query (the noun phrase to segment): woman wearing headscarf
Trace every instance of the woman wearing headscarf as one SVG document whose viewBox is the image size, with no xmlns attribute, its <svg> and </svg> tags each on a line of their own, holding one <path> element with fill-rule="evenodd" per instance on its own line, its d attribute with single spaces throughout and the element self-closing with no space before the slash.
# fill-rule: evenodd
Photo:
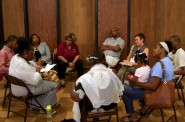
<svg viewBox="0 0 185 122">
<path fill-rule="evenodd" d="M 96 111 L 94 112 L 101 111 L 105 111 L 114 108 L 119 101 L 119 96 L 122 95 L 123 87 L 121 82 L 117 76 L 113 73 L 112 69 L 106 67 L 105 62 L 105 56 L 103 52 L 101 51 L 95 51 L 92 55 L 88 57 L 88 61 L 92 64 L 93 64 L 92 68 L 85 74 L 80 77 L 76 82 L 76 86 L 74 90 L 72 91 L 71 95 L 72 99 L 74 102 L 73 110 L 74 114 L 74 119 L 78 122 L 80 121 L 80 109 L 81 111 L 83 105 L 85 105 L 86 112 L 87 111 Z"/>
<path fill-rule="evenodd" d="M 163 77 L 162 68 L 160 62 L 161 61 L 164 65 L 164 67 L 166 75 L 166 81 L 169 81 L 173 79 L 173 74 L 174 76 L 173 69 L 173 65 L 171 61 L 167 56 L 170 51 L 172 50 L 172 46 L 170 42 L 168 41 L 164 42 L 158 42 L 153 50 L 153 57 L 158 59 L 158 61 L 152 68 L 149 75 L 149 81 L 147 82 L 142 82 L 137 80 L 139 79 L 128 77 L 128 78 L 130 85 L 124 85 L 124 90 L 122 98 L 125 105 L 127 116 L 123 116 L 121 119 L 122 122 L 135 121 L 139 120 L 138 119 L 135 113 L 134 107 L 133 104 L 133 99 L 139 99 L 141 103 L 142 102 L 145 90 L 152 90 L 157 89 L 158 86 L 160 82 L 163 82 Z M 144 106 L 144 102 L 143 101 L 141 112 L 145 108 Z M 135 87 L 136 86 L 138 87 Z"/>
</svg>

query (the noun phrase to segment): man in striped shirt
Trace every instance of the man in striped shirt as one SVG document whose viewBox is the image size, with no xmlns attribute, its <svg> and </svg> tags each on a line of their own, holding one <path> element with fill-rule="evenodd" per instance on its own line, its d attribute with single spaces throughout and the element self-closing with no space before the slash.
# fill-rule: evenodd
<svg viewBox="0 0 185 122">
<path fill-rule="evenodd" d="M 6 42 L 6 46 L 5 44 L 4 46 L 0 51 L 0 79 L 1 79 L 3 74 L 8 74 L 9 69 L 10 61 L 14 54 L 14 51 L 13 50 L 17 48 L 17 37 L 14 35 L 10 35 L 7 40 Z"/>
</svg>

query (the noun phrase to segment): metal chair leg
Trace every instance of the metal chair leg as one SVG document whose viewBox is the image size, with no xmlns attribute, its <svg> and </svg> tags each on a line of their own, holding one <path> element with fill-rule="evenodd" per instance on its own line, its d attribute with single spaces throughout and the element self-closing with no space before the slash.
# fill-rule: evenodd
<svg viewBox="0 0 185 122">
<path fill-rule="evenodd" d="M 119 122 L 118 111 L 118 107 L 116 105 L 116 112 L 117 122 Z"/>
<path fill-rule="evenodd" d="M 182 94 L 181 98 L 184 104 L 185 107 L 185 101 L 184 96 L 183 89 L 181 89 L 181 94 Z"/>
<path fill-rule="evenodd" d="M 162 109 L 160 109 L 162 120 L 162 122 L 164 122 L 164 117 Z"/>
<path fill-rule="evenodd" d="M 179 101 L 180 100 L 180 96 L 179 89 L 177 89 L 178 97 Z"/>
<path fill-rule="evenodd" d="M 6 82 L 6 87 L 5 91 L 4 96 L 2 107 L 4 108 L 5 102 L 8 96 L 7 95 L 8 84 Z"/>
<path fill-rule="evenodd" d="M 151 112 L 155 109 L 151 108 L 147 108 L 145 111 L 138 120 L 139 121 L 148 114 L 153 113 Z"/>
<path fill-rule="evenodd" d="M 24 122 L 26 122 L 27 116 L 28 104 L 26 102 L 26 108 L 24 118 Z"/>
<path fill-rule="evenodd" d="M 9 118 L 10 109 L 11 103 L 11 92 L 9 95 L 9 104 L 8 109 L 7 118 Z"/>
<path fill-rule="evenodd" d="M 176 105 L 173 105 L 174 115 L 176 122 L 177 120 L 176 111 L 175 106 Z"/>
</svg>

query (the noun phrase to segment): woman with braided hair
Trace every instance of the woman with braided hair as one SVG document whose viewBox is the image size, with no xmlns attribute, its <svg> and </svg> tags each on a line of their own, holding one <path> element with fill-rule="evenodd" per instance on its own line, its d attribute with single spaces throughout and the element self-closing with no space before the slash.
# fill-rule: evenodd
<svg viewBox="0 0 185 122">
<path fill-rule="evenodd" d="M 142 74 L 147 72 L 143 70 L 138 73 L 138 71 L 135 72 L 135 76 L 130 76 L 126 78 L 129 80 L 130 85 L 124 85 L 124 90 L 123 94 L 122 99 L 125 105 L 127 115 L 122 117 L 120 122 L 124 122 L 133 121 L 133 122 L 138 121 L 137 115 L 133 105 L 133 100 L 135 99 L 139 99 L 141 103 L 142 100 L 143 101 L 143 98 L 145 90 L 153 90 L 157 89 L 160 82 L 163 82 L 163 73 L 161 63 L 165 66 L 164 70 L 166 74 L 166 80 L 167 82 L 172 80 L 174 75 L 173 70 L 173 65 L 171 61 L 167 56 L 170 51 L 172 50 L 172 46 L 170 42 L 169 41 L 165 41 L 165 42 L 158 42 L 153 50 L 153 57 L 157 59 L 158 61 L 152 68 L 149 74 L 148 78 L 147 82 L 145 82 L 145 78 L 147 79 L 147 77 L 139 77 Z M 137 61 L 137 65 L 141 65 L 142 69 L 143 68 L 147 65 L 142 65 L 146 63 L 147 63 L 145 59 L 146 59 L 144 55 L 139 53 L 138 53 L 136 57 Z M 143 102 L 142 102 L 141 109 L 140 113 L 143 113 L 144 108 L 145 110 L 144 102 Z"/>
<path fill-rule="evenodd" d="M 149 78 L 149 74 L 151 69 L 150 68 L 148 65 L 147 56 L 145 53 L 141 53 L 138 51 L 137 53 L 136 51 L 135 60 L 136 64 L 137 62 L 137 66 L 138 68 L 136 70 L 134 76 L 133 74 L 129 74 L 128 77 L 132 79 L 133 78 L 135 78 L 137 81 L 142 82 L 147 82 Z M 126 84 L 129 84 L 127 81 Z"/>
</svg>

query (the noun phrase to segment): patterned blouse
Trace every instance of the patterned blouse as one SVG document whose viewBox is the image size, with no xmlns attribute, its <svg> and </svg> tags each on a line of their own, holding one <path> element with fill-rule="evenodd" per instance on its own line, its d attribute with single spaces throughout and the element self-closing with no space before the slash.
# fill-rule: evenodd
<svg viewBox="0 0 185 122">
<path fill-rule="evenodd" d="M 10 61 L 12 58 L 14 54 L 14 51 L 10 49 L 10 48 L 5 45 L 0 51 L 0 75 L 4 74 L 8 74 L 9 69 L 8 71 L 9 68 L 10 62 Z"/>
</svg>

